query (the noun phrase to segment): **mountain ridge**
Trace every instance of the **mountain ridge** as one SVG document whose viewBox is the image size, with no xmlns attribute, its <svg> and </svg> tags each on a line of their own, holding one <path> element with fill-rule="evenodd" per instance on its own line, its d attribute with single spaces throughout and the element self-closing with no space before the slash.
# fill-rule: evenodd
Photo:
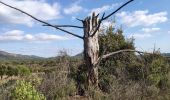
<svg viewBox="0 0 170 100">
<path fill-rule="evenodd" d="M 0 61 L 5 60 L 33 60 L 48 59 L 53 59 L 58 57 L 50 57 L 46 58 L 38 56 L 32 55 L 25 55 L 19 54 L 11 53 L 4 51 L 0 50 Z M 74 56 L 71 57 L 75 58 L 83 58 L 83 53 L 80 53 Z M 170 53 L 162 53 L 163 56 L 170 58 Z"/>
<path fill-rule="evenodd" d="M 43 57 L 41 57 L 33 55 L 25 55 L 19 54 L 11 53 L 4 51 L 0 50 L 0 60 L 28 60 L 39 59 L 43 59 Z"/>
</svg>

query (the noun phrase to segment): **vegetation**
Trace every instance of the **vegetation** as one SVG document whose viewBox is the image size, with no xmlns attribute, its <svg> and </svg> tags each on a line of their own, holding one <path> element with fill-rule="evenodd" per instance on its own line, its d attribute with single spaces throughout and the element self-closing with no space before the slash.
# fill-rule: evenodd
<svg viewBox="0 0 170 100">
<path fill-rule="evenodd" d="M 105 14 L 104 12 L 102 16 L 93 14 L 89 17 L 87 17 L 83 20 L 77 19 L 82 22 L 83 27 L 76 26 L 72 25 L 62 25 L 60 26 L 51 24 L 35 17 L 28 13 L 22 10 L 9 5 L 5 3 L 0 1 L 0 3 L 6 6 L 21 12 L 26 15 L 43 24 L 43 26 L 49 26 L 79 38 L 83 40 L 84 46 L 84 50 L 83 54 L 84 58 L 83 60 L 80 54 L 78 58 L 70 57 L 67 53 L 62 51 L 60 55 L 55 58 L 43 59 L 38 57 L 32 56 L 12 55 L 12 54 L 0 51 L 1 56 L 2 54 L 0 65 L 0 74 L 1 78 L 0 85 L 0 99 L 4 99 L 6 100 L 10 99 L 19 100 L 46 100 L 80 99 L 81 96 L 85 99 L 104 100 L 170 100 L 170 63 L 169 54 L 162 54 L 154 49 L 152 54 L 138 52 L 138 54 L 134 53 L 135 49 L 134 44 L 134 38 L 126 39 L 123 35 L 123 31 L 121 28 L 115 29 L 111 24 L 107 29 L 103 29 L 99 34 L 100 27 L 103 21 L 109 18 L 118 11 L 125 6 L 135 0 L 130 0 L 123 4 L 114 11 L 109 14 Z M 69 27 L 82 28 L 84 31 L 84 36 L 80 36 L 66 30 L 60 27 Z M 126 50 L 128 51 L 119 52 L 117 52 L 122 50 Z"/>
<path fill-rule="evenodd" d="M 127 52 L 119 53 L 103 60 L 98 64 L 99 69 L 99 90 L 91 86 L 87 91 L 86 87 L 87 73 L 87 68 L 84 63 L 83 56 L 75 57 L 70 57 L 66 52 L 62 51 L 60 55 L 57 57 L 45 59 L 33 60 L 21 60 L 16 61 L 6 60 L 0 62 L 0 74 L 1 78 L 0 87 L 0 99 L 4 100 L 6 99 L 23 100 L 55 100 L 80 99 L 82 98 L 98 100 L 153 100 L 169 100 L 170 96 L 169 94 L 170 90 L 170 62 L 169 58 L 164 57 L 159 51 L 154 50 L 152 54 L 143 54 L 139 55 L 133 52 Z M 115 29 L 111 26 L 104 30 L 103 30 L 99 36 L 100 51 L 99 54 L 101 55 L 104 53 L 113 52 L 119 50 L 126 49 L 130 49 L 135 50 L 133 38 L 129 39 L 124 38 L 122 28 Z M 82 96 L 76 96 L 80 94 Z"/>
<path fill-rule="evenodd" d="M 6 65 L 2 64 L 1 66 L 0 64 L 0 72 L 1 78 L 2 80 L 3 76 L 9 76 L 7 77 L 18 76 L 26 76 L 30 74 L 31 73 L 29 68 L 24 66 L 20 66 L 22 65 L 15 67 L 14 67 L 11 65 Z"/>
<path fill-rule="evenodd" d="M 43 94 L 38 93 L 36 89 L 32 85 L 30 82 L 27 82 L 23 80 L 21 81 L 17 81 L 16 85 L 14 89 L 11 94 L 13 96 L 11 98 L 15 100 L 46 100 Z"/>
</svg>

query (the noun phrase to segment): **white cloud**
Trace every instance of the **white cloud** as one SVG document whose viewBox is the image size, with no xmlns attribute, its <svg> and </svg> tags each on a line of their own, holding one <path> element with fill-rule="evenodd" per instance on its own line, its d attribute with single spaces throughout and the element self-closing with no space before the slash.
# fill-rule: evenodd
<svg viewBox="0 0 170 100">
<path fill-rule="evenodd" d="M 61 36 L 57 35 L 53 35 L 44 33 L 40 33 L 36 35 L 35 36 L 36 40 L 41 41 L 46 41 L 59 40 L 66 40 L 68 38 Z"/>
<path fill-rule="evenodd" d="M 167 17 L 167 12 L 160 12 L 152 14 L 151 13 L 150 15 L 148 10 L 138 10 L 140 11 L 128 12 L 124 12 L 126 11 L 117 14 L 118 17 L 120 17 L 120 21 L 122 21 L 122 23 L 127 25 L 128 26 L 132 27 L 139 26 L 150 26 L 160 23 L 166 22 L 168 18 Z"/>
<path fill-rule="evenodd" d="M 170 34 L 170 31 L 168 31 L 168 34 Z"/>
<path fill-rule="evenodd" d="M 135 33 L 137 34 L 133 34 L 128 37 L 132 37 L 136 39 L 141 39 L 151 37 L 151 34 L 145 34 Z"/>
<path fill-rule="evenodd" d="M 89 15 L 91 15 L 94 11 L 96 14 L 105 12 L 106 11 L 111 10 L 118 6 L 120 4 L 117 3 L 115 4 L 109 5 L 105 5 L 99 8 L 95 8 L 90 11 Z"/>
<path fill-rule="evenodd" d="M 7 36 L 20 36 L 25 32 L 18 30 L 11 30 L 13 31 L 5 32 L 4 35 Z"/>
<path fill-rule="evenodd" d="M 133 37 L 137 39 L 140 39 L 152 37 L 154 35 L 151 33 L 156 32 L 160 30 L 160 28 L 142 28 L 142 30 L 140 30 L 144 33 L 140 33 L 130 34 L 129 37 Z"/>
<path fill-rule="evenodd" d="M 11 30 L 13 31 L 9 31 L 2 34 L 0 34 L 0 40 L 1 42 L 5 42 L 8 41 L 6 42 L 13 41 L 21 41 L 34 42 L 38 42 L 36 41 L 40 42 L 49 41 L 62 40 L 66 40 L 71 39 L 67 37 L 69 36 L 62 36 L 51 34 L 43 33 L 33 34 L 35 35 L 31 34 L 27 34 L 23 31 L 19 30 Z"/>
<path fill-rule="evenodd" d="M 79 12 L 83 10 L 84 9 L 80 6 L 76 4 L 74 4 L 69 7 L 64 9 L 64 13 L 67 14 L 71 14 Z"/>
<path fill-rule="evenodd" d="M 116 27 L 116 24 L 112 21 L 105 21 L 102 23 L 102 27 L 107 28 L 112 25 L 114 27 Z"/>
<path fill-rule="evenodd" d="M 159 31 L 161 29 L 159 28 L 142 28 L 142 31 L 146 33 L 150 33 Z"/>
<path fill-rule="evenodd" d="M 36 17 L 43 20 L 50 20 L 57 19 L 61 17 L 60 12 L 60 5 L 57 3 L 55 3 L 51 5 L 46 2 L 43 0 L 0 0 L 8 4 L 23 10 Z M 34 24 L 34 20 L 31 18 L 15 10 L 5 6 L 1 4 L 0 5 L 0 23 L 7 23 L 22 24 L 26 25 L 31 26 Z"/>
<path fill-rule="evenodd" d="M 102 13 L 107 10 L 111 8 L 110 7 L 109 5 L 106 5 L 100 8 L 95 8 L 91 10 L 90 14 L 92 14 L 94 11 L 96 14 L 101 13 Z"/>
<path fill-rule="evenodd" d="M 105 27 L 109 27 L 108 26 L 112 25 L 112 22 L 108 21 L 104 21 L 106 22 L 103 22 L 103 26 Z"/>
<path fill-rule="evenodd" d="M 65 8 L 63 10 L 65 14 L 71 14 L 69 15 L 74 14 L 78 14 L 80 12 L 87 12 L 88 10 L 87 9 L 82 7 L 81 5 L 80 7 L 80 2 L 81 4 L 82 0 L 78 0 L 72 3 L 72 4 Z M 73 19 L 73 18 L 72 17 L 72 19 Z"/>
</svg>

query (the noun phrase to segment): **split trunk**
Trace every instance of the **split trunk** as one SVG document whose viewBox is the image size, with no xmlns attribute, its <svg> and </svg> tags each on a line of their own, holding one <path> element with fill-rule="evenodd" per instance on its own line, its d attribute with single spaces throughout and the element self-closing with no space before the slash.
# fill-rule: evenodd
<svg viewBox="0 0 170 100">
<path fill-rule="evenodd" d="M 94 12 L 93 15 L 90 17 L 85 18 L 84 22 L 83 20 L 84 32 L 84 58 L 87 69 L 88 67 L 87 80 L 86 87 L 88 88 L 89 86 L 93 86 L 97 88 L 98 88 L 98 67 L 95 65 L 98 63 L 99 53 L 99 49 L 98 34 L 99 34 L 98 31 L 93 35 L 92 35 L 96 29 L 98 24 L 98 16 L 95 16 Z"/>
</svg>

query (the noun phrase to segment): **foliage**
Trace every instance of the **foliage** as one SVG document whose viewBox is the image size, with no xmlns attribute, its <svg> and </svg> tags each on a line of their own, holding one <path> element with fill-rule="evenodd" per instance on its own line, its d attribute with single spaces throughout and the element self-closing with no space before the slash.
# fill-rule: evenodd
<svg viewBox="0 0 170 100">
<path fill-rule="evenodd" d="M 5 75 L 9 76 L 7 77 L 16 76 L 20 76 L 18 75 L 23 76 L 27 76 L 31 74 L 29 73 L 31 73 L 29 68 L 24 66 L 19 66 L 15 67 L 17 66 L 7 65 L 1 65 L 0 68 L 0 74 L 1 78 Z"/>
<path fill-rule="evenodd" d="M 76 92 L 76 87 L 74 81 L 70 80 L 69 84 L 66 84 L 62 86 L 57 90 L 54 98 L 57 100 L 61 99 L 62 100 L 68 97 L 69 96 L 74 96 Z"/>
<path fill-rule="evenodd" d="M 58 100 L 62 99 L 61 100 L 65 99 L 70 96 L 72 96 L 76 94 L 76 84 L 74 80 L 73 79 L 73 75 L 74 77 L 73 73 L 72 75 L 70 74 L 71 72 L 74 68 L 76 64 L 74 59 L 70 60 L 70 58 L 66 56 L 61 55 L 60 57 L 53 61 L 53 64 L 57 64 L 58 65 L 53 67 L 55 68 L 51 71 L 53 72 L 48 73 L 48 72 L 43 75 L 42 77 L 43 79 L 41 85 L 40 84 L 39 89 L 44 95 L 45 93 L 46 98 L 49 100 Z"/>
<path fill-rule="evenodd" d="M 11 66 L 7 66 L 7 70 L 6 75 L 10 77 L 17 74 L 17 70 L 13 67 Z"/>
<path fill-rule="evenodd" d="M 120 28 L 116 30 L 115 27 L 114 29 L 112 25 L 107 28 L 108 29 L 103 30 L 99 36 L 99 42 L 100 50 L 100 54 L 102 54 L 105 50 L 105 53 L 111 52 L 124 49 L 134 49 L 134 45 L 133 40 L 135 39 L 131 38 L 126 40 L 123 35 L 123 30 Z"/>
<path fill-rule="evenodd" d="M 167 59 L 162 56 L 159 51 L 154 51 L 153 54 L 149 54 L 137 55 L 135 53 L 125 52 L 117 54 L 102 61 L 101 62 L 99 66 L 99 84 L 100 88 L 103 92 L 108 94 L 107 96 L 108 98 L 117 100 L 118 99 L 122 99 L 129 98 L 130 100 L 135 97 L 135 99 L 133 100 L 142 99 L 140 98 L 136 98 L 136 96 L 139 97 L 143 97 L 147 96 L 150 98 L 154 97 L 155 98 L 162 97 L 162 95 L 157 96 L 159 95 L 161 91 L 168 93 L 169 89 L 167 89 L 169 85 L 168 84 L 168 78 L 167 76 L 169 71 L 170 65 L 170 64 Z M 104 33 L 100 35 L 100 41 L 99 39 L 100 47 L 100 55 L 119 50 L 124 49 L 135 49 L 133 41 L 135 39 L 125 39 L 123 35 L 123 31 L 120 29 L 116 30 L 111 26 L 105 31 L 102 32 Z M 133 93 L 131 93 L 127 92 L 131 89 L 131 86 L 134 93 L 138 93 L 140 94 L 132 95 Z M 114 95 L 117 93 L 122 95 L 116 95 L 118 96 L 111 98 L 113 97 L 109 95 Z M 130 84 L 134 84 L 138 87 L 132 87 Z M 147 91 L 149 93 L 143 93 L 143 91 Z M 123 91 L 127 88 L 128 89 L 127 91 Z M 115 82 L 117 82 L 116 84 L 115 86 Z M 165 96 L 169 96 L 168 94 Z M 118 90 L 115 89 L 117 88 Z M 115 91 L 114 93 L 112 92 Z M 130 97 L 131 94 L 132 96 Z"/>
<path fill-rule="evenodd" d="M 4 75 L 6 74 L 6 69 L 7 71 L 6 66 L 2 65 L 0 67 L 0 75 L 2 80 L 3 76 Z"/>
<path fill-rule="evenodd" d="M 71 69 L 71 73 L 70 74 L 71 78 L 72 78 L 77 82 L 77 86 L 78 94 L 80 95 L 84 95 L 85 93 L 85 83 L 87 79 L 87 66 L 86 68 L 84 64 L 78 64 L 80 65 L 72 66 Z"/>
<path fill-rule="evenodd" d="M 31 73 L 29 68 L 25 66 L 19 66 L 17 67 L 18 73 L 20 76 L 27 76 L 31 74 L 29 73 Z"/>
<path fill-rule="evenodd" d="M 137 70 L 138 64 L 136 61 L 137 58 L 136 57 L 134 53 L 121 53 L 119 54 L 118 54 L 103 60 L 104 61 L 101 61 L 99 69 L 99 77 L 100 87 L 103 91 L 108 92 L 110 91 L 111 84 L 110 84 L 113 78 L 115 77 L 120 79 L 131 78 L 136 78 L 142 75 L 138 75 L 141 73 L 139 73 L 135 75 L 135 72 L 133 75 L 128 72 L 135 71 Z M 123 32 L 121 28 L 116 30 L 112 27 L 114 26 L 111 26 L 107 28 L 109 29 L 103 30 L 103 33 L 99 36 L 100 51 L 100 55 L 110 53 L 108 52 L 113 52 L 118 50 L 127 49 L 134 49 L 134 46 L 133 39 L 125 39 L 123 35 Z"/>
<path fill-rule="evenodd" d="M 149 68 L 148 69 L 148 76 L 147 74 L 148 83 L 156 86 L 159 88 L 163 89 L 167 88 L 168 76 L 167 78 L 169 71 L 170 65 L 167 60 L 168 59 L 166 59 L 158 54 L 153 55 L 148 57 L 147 55 L 147 59 L 151 60 L 150 61 L 150 63 L 148 63 Z"/>
<path fill-rule="evenodd" d="M 45 100 L 45 99 L 44 95 L 38 92 L 30 82 L 27 82 L 23 80 L 21 81 L 17 81 L 16 85 L 14 89 L 11 94 L 12 95 L 12 99 L 17 100 Z"/>
</svg>

